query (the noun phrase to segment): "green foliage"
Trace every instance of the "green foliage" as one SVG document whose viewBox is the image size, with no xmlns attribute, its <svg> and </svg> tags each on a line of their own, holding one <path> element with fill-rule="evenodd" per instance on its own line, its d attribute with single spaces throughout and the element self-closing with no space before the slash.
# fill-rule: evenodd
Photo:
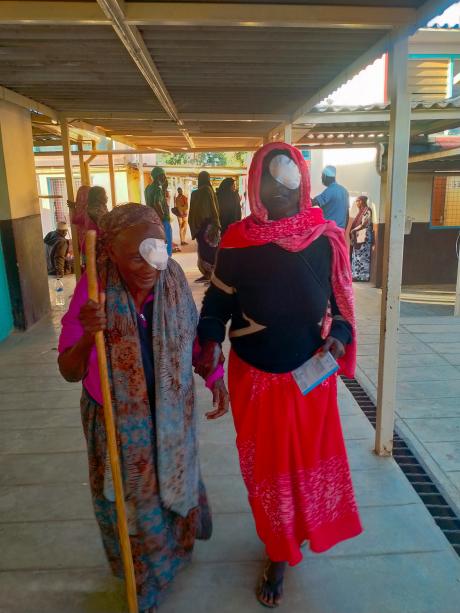
<svg viewBox="0 0 460 613">
<path fill-rule="evenodd" d="M 217 152 L 207 152 L 205 153 L 200 153 L 196 155 L 196 162 L 198 166 L 227 166 L 227 157 L 225 153 Z"/>
<path fill-rule="evenodd" d="M 247 156 L 247 152 L 243 151 L 237 151 L 239 152 L 235 152 L 234 155 L 235 160 L 240 166 L 244 166 L 246 164 Z"/>
<path fill-rule="evenodd" d="M 162 163 L 169 165 L 186 165 L 190 163 L 192 157 L 189 153 L 185 152 L 179 152 L 177 153 L 169 154 L 161 157 L 163 158 Z"/>
</svg>

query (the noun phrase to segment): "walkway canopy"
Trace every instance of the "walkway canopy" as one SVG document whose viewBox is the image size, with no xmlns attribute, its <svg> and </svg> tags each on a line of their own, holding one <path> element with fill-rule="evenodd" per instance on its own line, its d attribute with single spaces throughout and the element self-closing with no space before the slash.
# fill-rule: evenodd
<svg viewBox="0 0 460 613">
<path fill-rule="evenodd" d="M 91 130 L 140 149 L 159 151 L 254 149 L 272 138 L 293 139 L 293 124 L 303 124 L 317 104 L 383 53 L 389 51 L 391 109 L 388 134 L 388 199 L 385 210 L 385 232 L 376 452 L 385 456 L 392 452 L 397 363 L 400 296 L 411 114 L 407 67 L 408 37 L 452 4 L 452 0 L 336 0 L 331 3 L 311 0 L 275 1 L 168 2 L 119 0 L 55 1 L 0 1 L 0 99 L 31 109 L 35 117 L 35 134 L 55 134 L 60 122 L 68 192 L 72 197 L 73 189 L 69 141 L 79 137 L 78 130 Z M 10 124 L 10 140 L 0 145 L 8 148 L 12 162 L 17 160 L 17 136 Z M 17 190 L 22 186 L 10 163 L 10 177 Z"/>
<path fill-rule="evenodd" d="M 300 119 L 325 97 L 389 48 L 394 40 L 409 35 L 449 5 L 450 1 L 398 0 L 335 0 L 331 3 L 304 0 L 291 3 L 285 1 L 174 2 L 102 0 L 72 1 L 0 1 L 0 85 L 33 101 L 21 101 L 43 115 L 37 117 L 54 131 L 50 121 L 68 119 L 75 128 L 89 128 L 132 146 L 155 150 L 180 151 L 184 150 L 255 149 L 270 133 L 277 134 L 284 125 Z M 3 88 L 0 96 L 18 102 L 18 97 Z"/>
</svg>

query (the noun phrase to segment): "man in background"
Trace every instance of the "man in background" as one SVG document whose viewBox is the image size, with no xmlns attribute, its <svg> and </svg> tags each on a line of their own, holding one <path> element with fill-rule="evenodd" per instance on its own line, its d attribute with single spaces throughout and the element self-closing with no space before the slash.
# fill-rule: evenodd
<svg viewBox="0 0 460 613">
<path fill-rule="evenodd" d="M 189 206 L 187 197 L 183 193 L 182 187 L 178 187 L 177 191 L 177 195 L 174 200 L 174 206 L 173 213 L 177 216 L 179 228 L 180 240 L 182 246 L 187 245 L 186 240 L 185 242 L 187 227 L 187 222 L 188 210 Z"/>
<path fill-rule="evenodd" d="M 349 193 L 343 186 L 336 182 L 336 168 L 333 166 L 326 166 L 322 173 L 322 182 L 327 188 L 312 200 L 312 205 L 322 207 L 325 218 L 336 222 L 339 227 L 345 230 L 348 224 L 349 216 Z"/>
<path fill-rule="evenodd" d="M 66 258 L 69 251 L 69 240 L 67 239 L 68 227 L 66 222 L 58 222 L 57 226 L 57 230 L 49 232 L 44 238 L 45 248 L 47 263 L 48 274 L 52 275 L 56 275 L 57 279 L 63 277 L 65 273 Z"/>
<path fill-rule="evenodd" d="M 154 209 L 162 222 L 166 237 L 168 255 L 172 255 L 173 250 L 172 235 L 172 230 L 170 220 L 170 213 L 167 200 L 168 182 L 163 168 L 156 166 L 151 170 L 152 183 L 145 188 L 145 199 L 146 205 Z"/>
</svg>

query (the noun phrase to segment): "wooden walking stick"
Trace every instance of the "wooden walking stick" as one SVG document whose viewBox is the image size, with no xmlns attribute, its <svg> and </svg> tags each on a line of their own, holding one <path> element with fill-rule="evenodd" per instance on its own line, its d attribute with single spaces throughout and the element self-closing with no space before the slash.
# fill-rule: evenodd
<svg viewBox="0 0 460 613">
<path fill-rule="evenodd" d="M 116 438 L 116 431 L 113 413 L 109 380 L 108 376 L 107 361 L 104 338 L 104 333 L 100 331 L 95 334 L 95 339 L 100 377 L 108 450 L 114 487 L 118 528 L 124 571 L 129 613 L 138 613 L 136 586 L 134 568 L 130 542 L 121 471 Z M 87 232 L 86 241 L 86 256 L 88 284 L 88 297 L 95 302 L 99 303 L 99 292 L 96 268 L 96 232 L 92 230 Z"/>
</svg>

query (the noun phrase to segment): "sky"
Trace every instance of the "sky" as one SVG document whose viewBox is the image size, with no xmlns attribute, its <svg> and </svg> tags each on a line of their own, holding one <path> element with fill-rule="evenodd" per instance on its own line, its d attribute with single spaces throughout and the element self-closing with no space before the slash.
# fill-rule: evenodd
<svg viewBox="0 0 460 613">
<path fill-rule="evenodd" d="M 346 106 L 375 104 L 384 102 L 384 87 L 385 63 L 383 58 L 379 58 L 347 83 L 342 86 L 327 98 L 335 105 L 342 105 Z M 428 26 L 449 24 L 451 26 L 460 23 L 460 2 L 455 2 L 453 5 L 438 17 L 429 22 Z"/>
</svg>

